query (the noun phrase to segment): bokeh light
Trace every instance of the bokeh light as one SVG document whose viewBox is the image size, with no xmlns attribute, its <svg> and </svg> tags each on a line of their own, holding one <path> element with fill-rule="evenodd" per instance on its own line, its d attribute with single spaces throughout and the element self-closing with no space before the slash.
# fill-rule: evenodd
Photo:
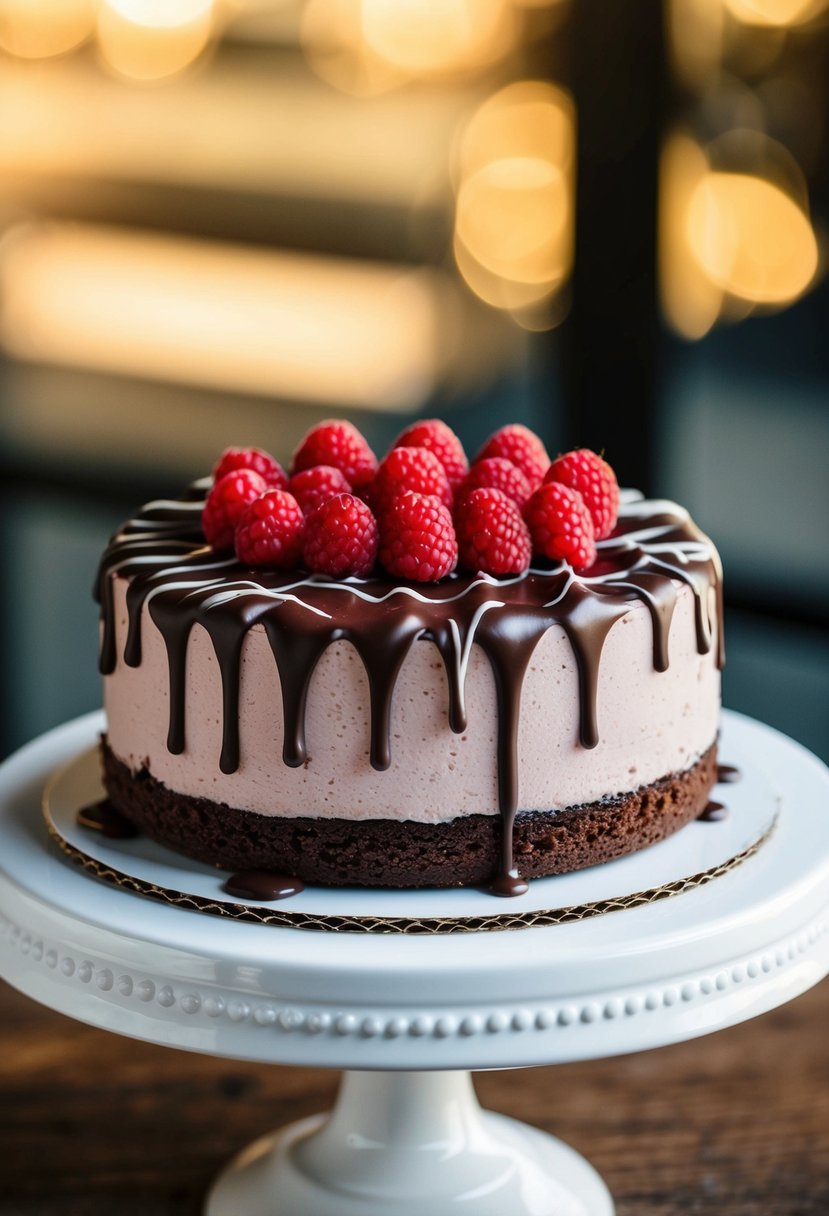
<svg viewBox="0 0 829 1216">
<path fill-rule="evenodd" d="M 362 0 L 360 13 L 362 36 L 371 53 L 411 76 L 437 75 L 449 71 L 462 71 L 471 67 L 480 68 L 503 52 L 505 36 L 511 34 L 511 14 L 508 0 Z"/>
<path fill-rule="evenodd" d="M 734 173 L 710 172 L 699 182 L 690 199 L 687 218 L 690 247 L 700 265 L 713 282 L 738 298 L 764 305 L 785 305 L 797 299 L 810 285 L 818 267 L 818 246 L 809 219 L 795 201 L 775 184 L 760 177 Z"/>
<path fill-rule="evenodd" d="M 678 333 L 690 340 L 699 339 L 709 332 L 720 316 L 725 291 L 706 274 L 693 252 L 688 237 L 688 211 L 691 199 L 709 169 L 708 159 L 697 143 L 686 134 L 675 134 L 668 141 L 663 151 L 660 164 L 659 243 L 659 268 L 662 305 L 667 320 Z"/>
<path fill-rule="evenodd" d="M 131 230 L 53 221 L 25 223 L 8 230 L 0 244 L 0 346 L 18 359 L 265 396 L 351 408 L 412 409 L 434 390 L 447 319 L 441 275 L 436 272 L 357 260 L 252 249 L 241 246 Z"/>
<path fill-rule="evenodd" d="M 213 0 L 103 0 L 98 19 L 98 42 L 101 55 L 106 65 L 118 75 L 137 81 L 159 80 L 179 73 L 195 61 L 207 47 L 213 30 L 214 8 Z"/>
<path fill-rule="evenodd" d="M 561 89 L 542 82 L 518 82 L 499 91 L 479 108 L 468 124 L 459 149 L 454 249 L 457 266 L 468 285 L 483 301 L 518 314 L 549 299 L 570 273 L 573 253 L 573 174 L 574 118 L 571 97 Z M 521 319 L 537 329 L 538 321 L 528 314 Z"/>
<path fill-rule="evenodd" d="M 513 46 L 519 29 L 511 0 L 308 0 L 302 15 L 301 36 L 306 56 L 316 72 L 334 86 L 353 94 L 371 96 L 408 82 L 455 77 L 484 69 L 508 53 Z"/>
<path fill-rule="evenodd" d="M 87 39 L 94 30 L 97 5 L 94 0 L 0 0 L 0 46 L 10 53 L 23 58 L 44 58 L 62 54 L 74 49 Z"/>
<path fill-rule="evenodd" d="M 778 28 L 802 24 L 816 18 L 826 7 L 826 0 L 722 0 L 730 12 L 737 20 L 749 25 Z"/>
<path fill-rule="evenodd" d="M 455 231 L 456 239 L 474 259 L 498 277 L 538 288 L 539 295 L 546 294 L 550 286 L 562 278 L 568 266 L 566 244 L 563 239 L 568 213 L 567 183 L 561 170 L 549 161 L 536 157 L 504 157 L 484 165 L 464 181 L 458 194 Z"/>
<path fill-rule="evenodd" d="M 703 148 L 687 134 L 677 133 L 668 140 L 662 154 L 660 178 L 660 280 L 663 310 L 674 329 L 689 339 L 701 338 L 719 319 L 738 320 L 758 310 L 768 311 L 785 307 L 797 300 L 814 284 L 820 265 L 819 243 L 808 213 L 808 192 L 801 171 L 785 148 L 756 131 L 732 130 Z"/>
</svg>

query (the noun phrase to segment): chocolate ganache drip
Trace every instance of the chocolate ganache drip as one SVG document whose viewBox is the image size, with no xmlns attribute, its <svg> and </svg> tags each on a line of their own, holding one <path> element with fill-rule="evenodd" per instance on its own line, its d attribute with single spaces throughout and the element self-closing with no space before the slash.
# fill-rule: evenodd
<svg viewBox="0 0 829 1216">
<path fill-rule="evenodd" d="M 687 584 L 694 596 L 696 645 L 700 654 L 708 653 L 716 638 L 718 666 L 722 666 L 722 578 L 716 550 L 677 504 L 625 495 L 614 535 L 598 544 L 598 561 L 588 574 L 578 576 L 566 563 L 549 563 L 508 579 L 455 573 L 435 584 L 401 583 L 385 575 L 339 580 L 297 571 L 254 570 L 206 546 L 199 522 L 208 480 L 192 485 L 181 499 L 150 502 L 114 536 L 101 561 L 95 590 L 102 616 L 100 667 L 104 675 L 113 671 L 117 661 L 113 588 L 114 576 L 127 579 L 128 629 L 123 658 L 128 667 L 141 664 L 141 618 L 144 607 L 164 638 L 168 658 L 170 695 L 168 749 L 176 755 L 186 748 L 185 693 L 187 640 L 194 625 L 202 626 L 212 641 L 224 689 L 220 771 L 232 774 L 239 766 L 239 688 L 243 641 L 253 625 L 263 625 L 279 674 L 282 695 L 284 764 L 297 768 L 306 761 L 305 710 L 310 679 L 324 650 L 339 639 L 352 642 L 366 670 L 370 692 L 371 765 L 381 771 L 391 764 L 391 719 L 396 678 L 413 643 L 425 639 L 433 643 L 442 658 L 448 681 L 450 730 L 465 731 L 464 679 L 473 643 L 485 653 L 493 671 L 498 707 L 498 803 L 503 826 L 501 865 L 492 890 L 513 895 L 524 889 L 513 859 L 513 825 L 519 802 L 518 732 L 523 678 L 538 641 L 553 625 L 563 628 L 572 647 L 579 675 L 579 740 L 584 748 L 594 748 L 600 739 L 597 693 L 602 652 L 610 629 L 638 600 L 646 605 L 652 621 L 654 669 L 664 672 L 669 664 L 668 639 L 679 588 Z"/>
</svg>

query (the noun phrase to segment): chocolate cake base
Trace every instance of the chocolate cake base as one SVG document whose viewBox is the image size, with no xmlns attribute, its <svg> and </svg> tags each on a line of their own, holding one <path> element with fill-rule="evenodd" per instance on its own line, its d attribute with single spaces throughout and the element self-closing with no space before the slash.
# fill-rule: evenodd
<svg viewBox="0 0 829 1216">
<path fill-rule="evenodd" d="M 501 817 L 470 814 L 439 825 L 379 819 L 358 821 L 301 817 L 268 816 L 172 791 L 143 769 L 133 774 L 102 740 L 104 783 L 113 806 L 147 836 L 182 854 L 228 870 L 274 870 L 318 885 L 404 888 L 474 886 L 488 883 L 499 870 Z M 612 860 L 660 841 L 702 814 L 717 774 L 716 743 L 691 768 L 625 794 L 565 810 L 518 812 L 514 832 L 514 858 L 521 877 L 536 878 L 573 871 Z"/>
</svg>

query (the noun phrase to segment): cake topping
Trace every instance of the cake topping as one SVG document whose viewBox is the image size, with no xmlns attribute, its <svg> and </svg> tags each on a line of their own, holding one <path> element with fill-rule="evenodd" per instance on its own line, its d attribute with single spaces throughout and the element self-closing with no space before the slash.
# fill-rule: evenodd
<svg viewBox="0 0 829 1216">
<path fill-rule="evenodd" d="M 420 582 L 441 580 L 460 563 L 465 570 L 501 577 L 524 572 L 532 555 L 565 562 L 581 573 L 596 561 L 595 540 L 610 536 L 618 515 L 619 491 L 614 472 L 602 458 L 585 448 L 570 452 L 550 464 L 544 445 L 531 430 L 517 423 L 500 429 L 488 440 L 470 471 L 460 440 L 444 422 L 429 419 L 405 429 L 379 465 L 363 436 L 347 421 L 331 421 L 315 427 L 306 436 L 294 455 L 287 499 L 276 498 L 247 513 L 244 533 L 235 538 L 236 551 L 247 564 L 285 569 L 302 560 L 309 571 L 343 577 L 364 576 L 371 573 L 376 534 L 380 536 L 380 560 L 388 572 Z M 238 531 L 242 511 L 252 504 L 261 483 L 286 478 L 277 461 L 259 448 L 227 448 L 213 472 L 218 475 L 202 515 L 205 537 L 218 551 L 230 547 L 232 531 Z M 374 514 L 372 529 L 367 512 L 335 511 L 316 518 L 313 537 L 306 539 L 303 519 L 335 496 L 353 494 Z M 405 493 L 435 498 L 456 516 L 453 522 L 413 503 L 391 513 L 398 499 Z M 344 536 L 345 514 L 355 535 Z M 455 549 L 456 533 L 462 539 L 459 555 Z M 329 520 L 332 536 L 323 535 Z M 514 508 L 503 505 L 504 495 Z"/>
<path fill-rule="evenodd" d="M 464 495 L 456 511 L 455 521 L 458 541 L 459 563 L 467 569 L 497 576 L 522 574 L 530 565 L 532 546 L 529 531 L 515 502 L 500 490 L 492 488 L 476 488 Z"/>
<path fill-rule="evenodd" d="M 619 507 L 619 486 L 614 471 L 600 456 L 588 449 L 577 449 L 557 458 L 552 464 L 545 477 L 545 482 L 558 482 L 580 493 L 590 513 L 594 525 L 596 541 L 610 536 L 616 523 Z"/>
<path fill-rule="evenodd" d="M 424 447 L 434 454 L 442 465 L 452 489 L 455 490 L 467 473 L 469 464 L 460 440 L 446 423 L 441 420 L 433 419 L 416 423 L 404 431 L 396 440 L 393 447 Z"/>
<path fill-rule="evenodd" d="M 377 474 L 368 491 L 368 499 L 379 517 L 390 502 L 397 496 L 408 490 L 420 495 L 436 496 L 446 507 L 451 509 L 453 497 L 448 478 L 437 456 L 426 448 L 400 446 L 392 449 L 380 464 Z"/>
<path fill-rule="evenodd" d="M 579 492 L 557 482 L 546 482 L 531 497 L 523 513 L 532 538 L 534 552 L 540 556 L 566 561 L 578 572 L 586 571 L 596 560 L 595 532 L 593 522 L 585 502 Z"/>
<path fill-rule="evenodd" d="M 252 566 L 270 566 L 280 569 L 289 569 L 298 566 L 302 552 L 304 525 L 304 516 L 295 498 L 288 491 L 270 490 L 250 502 L 243 510 L 235 531 L 235 550 L 240 562 Z"/>
<path fill-rule="evenodd" d="M 307 516 L 302 557 L 307 570 L 337 578 L 368 576 L 373 569 L 378 550 L 378 526 L 368 506 L 354 495 L 343 493 L 327 500 Z"/>
<path fill-rule="evenodd" d="M 417 582 L 436 582 L 448 575 L 456 566 L 458 555 L 457 542 L 451 515 L 446 506 L 435 496 L 406 491 L 390 500 L 382 513 L 380 523 L 380 560 L 387 573 Z"/>
<path fill-rule="evenodd" d="M 229 473 L 242 469 L 250 469 L 263 477 L 267 484 L 268 488 L 285 489 L 288 483 L 288 478 L 278 461 L 266 451 L 255 447 L 243 448 L 230 447 L 224 451 L 214 467 L 212 475 L 216 483 Z"/>
<path fill-rule="evenodd" d="M 510 424 L 500 429 L 493 434 L 476 456 L 474 463 L 490 457 L 504 457 L 521 469 L 534 489 L 540 484 L 550 465 L 550 458 L 542 441 L 528 428 L 520 424 Z"/>
<path fill-rule="evenodd" d="M 328 465 L 337 468 L 343 473 L 352 489 L 359 489 L 372 479 L 377 469 L 377 459 L 365 439 L 353 424 L 341 419 L 320 424 L 309 431 L 295 452 L 291 466 L 292 475 L 316 465 Z"/>
<path fill-rule="evenodd" d="M 232 549 L 234 542 L 234 533 L 246 506 L 266 492 L 267 484 L 261 475 L 250 469 L 241 469 L 227 474 L 214 484 L 205 502 L 201 518 L 202 527 L 205 539 L 216 550 Z"/>
<path fill-rule="evenodd" d="M 329 499 L 338 494 L 351 492 L 351 486 L 342 472 L 333 466 L 317 465 L 296 474 L 291 478 L 287 488 L 296 499 L 302 511 L 306 516 Z"/>
<path fill-rule="evenodd" d="M 504 457 L 489 457 L 475 463 L 459 487 L 457 493 L 457 502 L 460 503 L 464 494 L 468 491 L 480 488 L 494 488 L 504 493 L 522 509 L 530 498 L 532 491 L 529 481 L 519 467 Z"/>
</svg>

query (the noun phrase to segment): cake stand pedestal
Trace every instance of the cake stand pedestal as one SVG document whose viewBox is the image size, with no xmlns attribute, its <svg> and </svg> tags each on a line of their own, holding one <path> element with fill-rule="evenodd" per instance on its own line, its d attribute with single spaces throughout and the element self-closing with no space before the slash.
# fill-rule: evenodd
<svg viewBox="0 0 829 1216">
<path fill-rule="evenodd" d="M 344 1074 L 335 1108 L 330 1114 L 304 1120 L 253 1144 L 233 1162 L 213 1187 L 206 1208 L 207 1216 L 398 1216 L 436 1216 L 468 1210 L 484 1216 L 542 1216 L 612 1216 L 614 1209 L 609 1192 L 595 1170 L 576 1152 L 549 1135 L 514 1120 L 480 1109 L 469 1072 L 348 1072 Z"/>
<path fill-rule="evenodd" d="M 90 878 L 51 843 L 38 807 L 49 775 L 89 746 L 101 722 L 92 714 L 46 735 L 11 758 L 0 771 L 0 974 L 25 994 L 71 1016 L 123 1035 L 227 1057 L 348 1069 L 333 1113 L 298 1124 L 249 1148 L 219 1179 L 207 1200 L 207 1216 L 445 1216 L 467 1209 L 481 1216 L 612 1216 L 612 1199 L 592 1167 L 554 1138 L 508 1118 L 479 1110 L 467 1070 L 522 1067 L 614 1055 L 686 1040 L 739 1022 L 793 999 L 829 971 L 829 776 L 819 761 L 775 731 L 732 714 L 725 717 L 720 756 L 744 771 L 748 780 L 721 793 L 736 820 L 745 801 L 772 794 L 779 804 L 777 828 L 739 867 L 681 894 L 570 923 L 501 931 L 404 935 L 316 931 L 233 920 L 156 901 Z M 644 890 L 654 863 L 651 849 L 616 871 Z M 354 891 L 354 916 L 372 915 L 372 893 Z M 600 868 L 577 877 L 582 903 L 591 896 Z M 690 855 L 696 833 L 719 830 L 716 823 L 683 829 Z"/>
</svg>

